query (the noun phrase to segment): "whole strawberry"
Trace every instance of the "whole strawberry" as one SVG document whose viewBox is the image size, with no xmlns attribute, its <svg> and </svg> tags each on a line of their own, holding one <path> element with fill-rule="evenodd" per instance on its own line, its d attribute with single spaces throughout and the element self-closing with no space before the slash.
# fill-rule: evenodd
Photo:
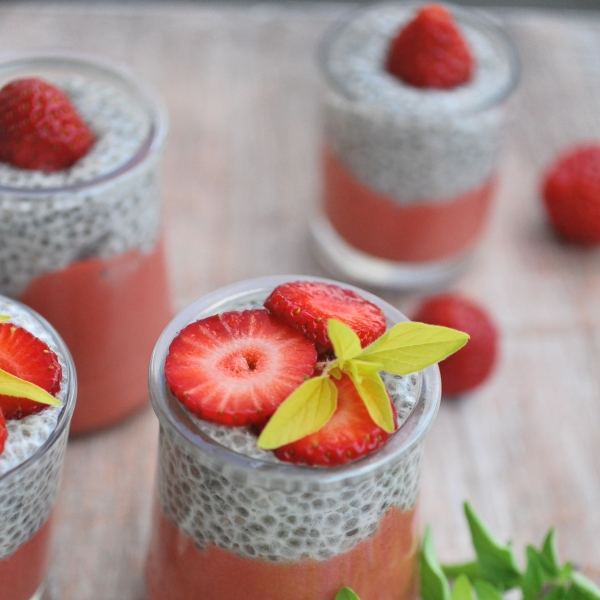
<svg viewBox="0 0 600 600">
<path fill-rule="evenodd" d="M 444 294 L 425 299 L 412 320 L 435 325 L 450 327 L 464 332 L 470 335 L 470 340 L 463 348 L 443 361 L 439 365 L 442 381 L 442 388 L 444 395 L 454 396 L 470 391 L 484 382 L 490 375 L 496 362 L 498 351 L 498 332 L 494 323 L 485 310 L 473 302 L 454 294 Z"/>
<path fill-rule="evenodd" d="M 20 168 L 43 171 L 47 173 L 68 168 L 85 155 L 94 143 L 94 135 L 78 113 L 65 93 L 47 82 L 36 78 L 14 80 L 0 89 L 0 160 Z"/>
<path fill-rule="evenodd" d="M 435 4 L 422 6 L 412 21 L 402 28 L 389 46 L 386 66 L 387 71 L 409 85 L 422 88 L 450 89 L 470 81 L 474 70 L 474 61 L 470 48 L 456 24 L 451 14 L 445 7 Z"/>
<path fill-rule="evenodd" d="M 573 147 L 559 156 L 546 172 L 543 184 L 542 196 L 549 220 L 559 234 L 570 241 L 585 244 L 600 244 L 600 143 L 595 143 Z"/>
</svg>

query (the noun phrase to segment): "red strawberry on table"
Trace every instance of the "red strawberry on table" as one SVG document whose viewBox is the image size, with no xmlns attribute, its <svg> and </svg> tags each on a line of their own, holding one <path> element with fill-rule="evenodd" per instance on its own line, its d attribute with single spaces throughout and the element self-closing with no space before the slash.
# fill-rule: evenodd
<svg viewBox="0 0 600 600">
<path fill-rule="evenodd" d="M 52 395 L 56 396 L 60 389 L 62 370 L 56 354 L 42 341 L 26 330 L 9 322 L 0 323 L 0 368 L 10 374 L 41 387 Z M 4 395 L 0 395 L 0 409 L 6 419 L 19 419 L 25 416 L 39 412 L 48 406 L 28 399 Z"/>
<path fill-rule="evenodd" d="M 36 78 L 14 80 L 0 89 L 0 160 L 24 169 L 41 170 L 47 173 L 68 168 L 85 155 L 94 143 L 94 135 L 78 113 L 68 97 L 63 91 L 44 81 Z"/>
<path fill-rule="evenodd" d="M 268 311 L 291 327 L 300 331 L 309 339 L 328 350 L 332 349 L 326 330 L 328 319 L 337 319 L 352 328 L 360 339 L 362 347 L 366 347 L 386 331 L 386 320 L 380 308 L 360 296 L 351 290 L 342 288 L 336 285 L 319 282 L 297 281 L 283 284 L 275 288 L 264 304 Z"/>
<path fill-rule="evenodd" d="M 565 238 L 576 243 L 589 244 L 600 244 L 600 143 L 592 143 L 571 148 L 559 156 L 549 168 L 544 178 L 542 195 L 548 217 L 556 231 Z"/>
<path fill-rule="evenodd" d="M 211 316 L 186 326 L 172 342 L 165 364 L 165 376 L 172 393 L 192 412 L 203 419 L 231 426 L 242 426 L 258 422 L 273 414 L 286 397 L 314 373 L 317 356 L 314 344 L 270 315 L 264 310 L 248 310 Z"/>
<path fill-rule="evenodd" d="M 344 464 L 371 453 L 385 444 L 390 436 L 373 422 L 364 403 L 348 375 L 342 375 L 340 380 L 332 379 L 338 391 L 336 411 L 328 422 L 320 430 L 301 439 L 276 449 L 275 454 L 280 460 L 307 465 L 332 466 Z"/>
<path fill-rule="evenodd" d="M 456 24 L 451 14 L 445 7 L 435 4 L 430 4 L 422 7 L 417 13 L 413 20 L 400 30 L 390 45 L 388 52 L 386 66 L 387 71 L 407 84 L 421 88 L 450 89 L 466 83 L 471 80 L 474 69 L 474 59 L 468 44 Z"/>
<path fill-rule="evenodd" d="M 472 390 L 484 382 L 492 372 L 498 354 L 498 334 L 497 329 L 489 315 L 478 305 L 460 296 L 453 294 L 442 294 L 425 300 L 414 316 L 413 320 L 433 325 L 439 325 L 460 330 L 470 335 L 470 340 L 465 346 L 441 362 L 439 364 L 444 395 L 456 395 Z"/>
</svg>

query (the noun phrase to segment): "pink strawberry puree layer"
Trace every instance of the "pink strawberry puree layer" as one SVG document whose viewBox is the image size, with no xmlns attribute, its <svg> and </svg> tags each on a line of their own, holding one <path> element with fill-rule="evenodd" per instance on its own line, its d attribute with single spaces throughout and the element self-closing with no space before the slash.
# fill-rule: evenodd
<svg viewBox="0 0 600 600">
<path fill-rule="evenodd" d="M 350 587 L 364 600 L 411 600 L 417 597 L 417 569 L 418 539 L 415 510 L 403 512 L 397 508 L 391 508 L 382 519 L 376 535 L 362 541 L 349 551 L 325 561 L 309 559 L 287 563 L 276 563 L 263 560 L 244 558 L 211 545 L 204 550 L 197 549 L 193 541 L 166 518 L 160 509 L 155 508 L 153 534 L 146 570 L 147 593 L 150 600 L 331 600 L 344 585 Z"/>
<path fill-rule="evenodd" d="M 161 243 L 149 254 L 134 250 L 109 259 L 89 259 L 73 263 L 63 270 L 43 275 L 35 279 L 20 299 L 46 317 L 58 331 L 71 351 L 76 367 L 78 382 L 78 396 L 70 432 L 85 432 L 109 425 L 125 417 L 147 402 L 147 376 L 149 360 L 156 340 L 172 316 L 163 248 Z"/>
<path fill-rule="evenodd" d="M 391 261 L 418 262 L 449 259 L 466 251 L 474 245 L 483 231 L 487 218 L 495 185 L 493 177 L 480 187 L 461 195 L 439 201 L 421 201 L 417 204 L 400 204 L 387 196 L 373 190 L 354 177 L 339 160 L 331 148 L 327 144 L 324 149 L 324 206 L 327 217 L 339 235 L 351 245 L 368 254 Z"/>
<path fill-rule="evenodd" d="M 0 561 L 0 599 L 5 600 L 29 600 L 41 585 L 45 577 L 50 555 L 50 538 L 52 517 L 51 516 L 32 538 L 18 548 L 12 555 Z"/>
</svg>

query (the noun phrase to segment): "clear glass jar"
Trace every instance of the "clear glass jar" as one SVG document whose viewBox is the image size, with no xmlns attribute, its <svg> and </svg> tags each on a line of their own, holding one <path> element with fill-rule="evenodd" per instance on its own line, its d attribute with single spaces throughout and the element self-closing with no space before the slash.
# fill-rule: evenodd
<svg viewBox="0 0 600 600">
<path fill-rule="evenodd" d="M 58 397 L 64 405 L 59 409 L 52 407 L 18 421 L 7 421 L 9 432 L 4 451 L 0 457 L 0 587 L 2 598 L 9 600 L 37 600 L 42 597 L 43 583 L 50 560 L 52 515 L 59 488 L 70 423 L 77 395 L 77 382 L 73 362 L 68 349 L 58 334 L 46 320 L 22 304 L 0 296 L 0 314 L 9 315 L 12 322 L 24 328 L 45 342 L 58 355 L 62 370 L 61 390 Z M 46 432 L 41 438 L 41 429 Z"/>
<path fill-rule="evenodd" d="M 152 357 L 149 380 L 151 401 L 160 423 L 160 435 L 157 480 L 152 535 L 146 569 L 147 592 L 150 600 L 169 598 L 173 600 L 239 598 L 250 600 L 292 600 L 296 598 L 331 600 L 344 584 L 364 598 L 403 600 L 416 597 L 419 538 L 417 528 L 417 508 L 423 439 L 436 415 L 440 400 L 440 379 L 437 365 L 413 376 L 414 401 L 402 425 L 383 449 L 349 464 L 332 468 L 317 468 L 289 464 L 236 451 L 237 445 L 224 445 L 216 430 L 200 429 L 167 388 L 163 368 L 171 340 L 190 322 L 224 311 L 260 305 L 277 284 L 300 279 L 337 283 L 329 280 L 302 276 L 274 276 L 240 282 L 209 294 L 179 314 L 160 336 Z M 344 284 L 382 308 L 390 325 L 406 319 L 396 309 L 369 293 Z"/>
<path fill-rule="evenodd" d="M 167 111 L 156 93 L 126 68 L 105 59 L 73 53 L 14 53 L 0 57 L 0 86 L 16 78 L 39 77 L 65 90 L 97 138 L 89 153 L 69 169 L 48 174 L 0 164 L 0 293 L 19 299 L 47 318 L 59 332 L 72 352 L 79 376 L 79 402 L 73 418 L 72 432 L 90 431 L 122 419 L 147 402 L 147 366 L 155 340 L 172 316 L 164 253 L 161 238 L 162 202 L 159 177 L 160 161 L 168 127 Z"/>
<path fill-rule="evenodd" d="M 517 82 L 519 68 L 516 50 L 501 28 L 477 10 L 450 6 L 451 13 L 468 41 L 475 57 L 476 68 L 471 82 L 449 90 L 424 89 L 405 84 L 384 70 L 388 47 L 398 31 L 413 17 L 419 4 L 398 2 L 371 5 L 354 13 L 327 34 L 320 48 L 319 63 L 324 82 L 323 190 L 320 212 L 311 225 L 317 256 L 324 267 L 337 276 L 368 285 L 398 289 L 423 288 L 445 284 L 465 269 L 487 223 L 498 178 L 497 170 L 506 103 Z"/>
</svg>

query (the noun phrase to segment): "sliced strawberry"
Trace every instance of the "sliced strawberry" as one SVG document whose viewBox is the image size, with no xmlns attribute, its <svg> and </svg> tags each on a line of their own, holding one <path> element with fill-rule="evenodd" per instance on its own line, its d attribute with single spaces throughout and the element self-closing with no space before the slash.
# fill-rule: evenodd
<svg viewBox="0 0 600 600">
<path fill-rule="evenodd" d="M 307 465 L 334 466 L 344 464 L 371 453 L 385 444 L 391 436 L 373 422 L 353 383 L 348 376 L 342 375 L 341 380 L 331 379 L 338 389 L 338 403 L 336 411 L 326 425 L 317 432 L 275 450 L 275 454 L 280 460 Z M 396 414 L 394 409 L 394 420 Z"/>
<path fill-rule="evenodd" d="M 202 419 L 232 426 L 242 426 L 257 422 L 274 413 L 279 404 L 308 377 L 312 376 L 316 365 L 317 355 L 314 344 L 275 319 L 263 309 L 215 315 L 193 323 L 184 328 L 172 342 L 165 364 L 165 377 L 172 392 L 188 409 Z"/>
<path fill-rule="evenodd" d="M 298 281 L 283 284 L 275 288 L 264 304 L 269 312 L 295 329 L 302 331 L 305 336 L 327 350 L 332 350 L 332 346 L 327 334 L 326 325 L 328 319 L 336 319 L 344 323 L 356 332 L 364 348 L 383 334 L 386 329 L 386 319 L 381 309 L 352 291 L 335 285 L 318 282 Z"/>
<path fill-rule="evenodd" d="M 68 168 L 87 153 L 95 141 L 94 135 L 63 91 L 44 81 L 36 78 L 17 79 L 4 86 L 0 91 L 0 160 L 21 168 L 49 172 Z"/>
<path fill-rule="evenodd" d="M 8 436 L 8 433 L 6 425 L 6 421 L 4 415 L 0 409 L 0 456 L 4 449 L 6 440 Z"/>
<path fill-rule="evenodd" d="M 62 370 L 56 354 L 42 341 L 26 330 L 9 322 L 0 323 L 0 368 L 10 374 L 41 387 L 52 395 L 56 396 L 60 389 Z M 23 398 L 4 395 L 0 395 L 0 408 L 6 419 L 19 419 L 31 414 L 37 413 L 44 409 L 47 405 Z"/>
</svg>

